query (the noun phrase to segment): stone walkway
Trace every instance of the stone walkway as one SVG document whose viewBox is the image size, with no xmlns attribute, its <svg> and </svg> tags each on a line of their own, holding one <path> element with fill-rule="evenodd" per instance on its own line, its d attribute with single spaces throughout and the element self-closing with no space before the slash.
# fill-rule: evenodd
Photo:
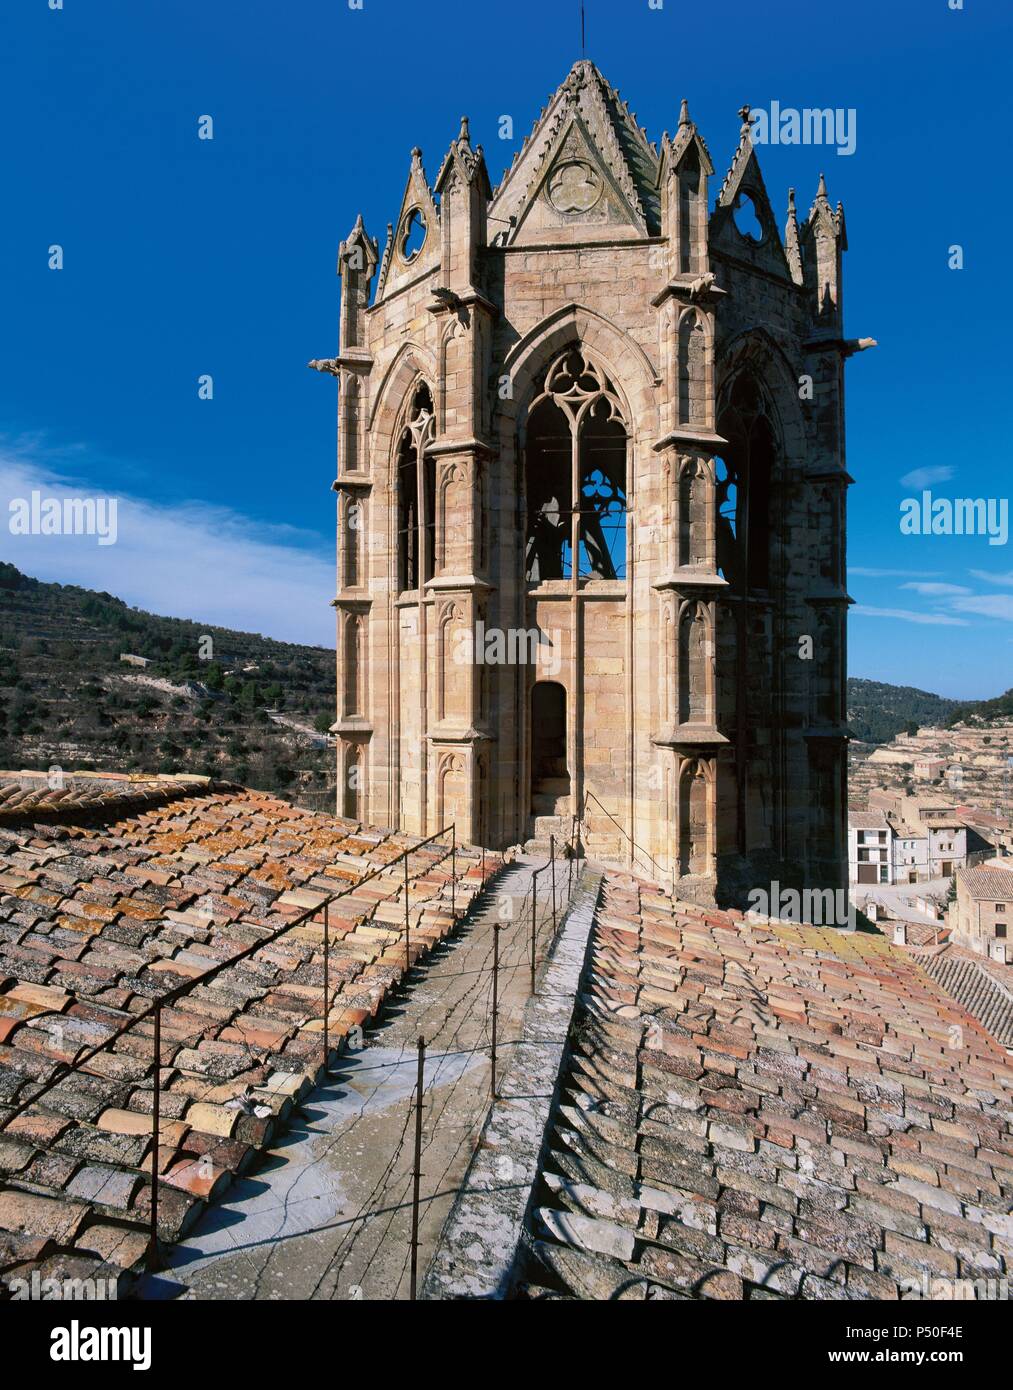
<svg viewBox="0 0 1013 1390">
<path fill-rule="evenodd" d="M 361 1050 L 347 1052 L 332 1071 L 329 1084 L 314 1091 L 290 1119 L 288 1131 L 251 1174 L 234 1183 L 225 1201 L 209 1210 L 191 1235 L 173 1250 L 169 1270 L 144 1284 L 141 1295 L 204 1299 L 405 1299 L 408 1295 L 417 1037 L 427 1042 L 418 1281 L 420 1286 L 484 1123 L 490 1100 L 489 1028 L 492 986 L 493 924 L 500 921 L 500 1075 L 508 1069 L 529 995 L 530 887 L 532 869 L 544 861 L 524 857 L 505 869 L 493 892 L 483 896 L 450 943 L 437 947 L 414 973 L 408 990 L 390 1002 L 379 1026 L 368 1031 Z M 539 959 L 548 945 L 551 931 L 547 874 L 539 879 Z M 556 871 L 562 903 L 567 879 L 565 865 Z"/>
</svg>

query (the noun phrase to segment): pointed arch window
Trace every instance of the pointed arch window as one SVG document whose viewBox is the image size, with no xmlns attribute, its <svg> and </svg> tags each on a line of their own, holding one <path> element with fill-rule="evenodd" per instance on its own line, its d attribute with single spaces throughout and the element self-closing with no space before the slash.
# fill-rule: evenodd
<svg viewBox="0 0 1013 1390">
<path fill-rule="evenodd" d="M 578 578 L 626 579 L 627 483 L 628 430 L 622 406 L 610 380 L 592 359 L 574 346 L 563 353 L 546 370 L 528 414 L 525 455 L 527 510 L 525 565 L 528 581 L 573 578 L 575 555 Z"/>
<path fill-rule="evenodd" d="M 431 394 L 427 385 L 422 381 L 413 392 L 397 455 L 398 523 L 398 588 L 402 591 L 416 590 L 433 577 L 435 528 L 435 460 L 426 453 L 434 435 L 434 414 Z"/>
<path fill-rule="evenodd" d="M 745 373 L 736 378 L 718 421 L 718 431 L 729 444 L 715 460 L 717 527 L 717 559 L 719 571 L 736 592 L 767 592 L 770 586 L 772 537 L 771 516 L 771 485 L 778 452 L 777 435 L 772 408 L 753 375 Z"/>
</svg>

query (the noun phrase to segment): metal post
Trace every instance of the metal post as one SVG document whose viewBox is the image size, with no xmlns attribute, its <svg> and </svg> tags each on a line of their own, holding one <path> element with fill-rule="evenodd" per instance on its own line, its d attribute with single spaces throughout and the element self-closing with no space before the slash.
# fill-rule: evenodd
<svg viewBox="0 0 1013 1390">
<path fill-rule="evenodd" d="M 161 1003 L 157 1001 L 154 1014 L 154 1046 L 153 1109 L 152 1142 L 152 1177 L 149 1245 L 147 1255 L 147 1266 L 150 1271 L 158 1267 L 158 1220 L 160 1112 L 161 1020 Z"/>
<path fill-rule="evenodd" d="M 568 867 L 567 900 L 569 900 L 572 894 L 573 864 L 576 854 L 576 815 L 574 814 L 571 825 L 570 847 L 570 853 L 568 857 Z"/>
<path fill-rule="evenodd" d="M 410 953 L 410 925 L 409 902 L 409 878 L 408 855 L 406 851 L 404 862 L 404 886 L 405 908 L 405 928 L 406 980 L 411 968 Z"/>
<path fill-rule="evenodd" d="M 323 1064 L 325 1079 L 328 1069 L 329 1051 L 328 1020 L 330 999 L 329 986 L 329 901 L 324 906 L 324 997 L 323 1020 Z"/>
<path fill-rule="evenodd" d="M 420 1036 L 418 1040 L 418 1061 L 416 1101 L 415 1147 L 414 1154 L 410 1281 L 410 1300 L 416 1302 L 418 1251 L 418 1239 L 421 1163 L 422 1113 L 422 1102 L 424 1079 L 425 1039 Z"/>
<path fill-rule="evenodd" d="M 535 992 L 536 960 L 536 937 L 537 923 L 536 910 L 537 888 L 537 870 L 532 874 L 532 900 L 530 978 L 530 991 L 533 996 Z"/>
<path fill-rule="evenodd" d="M 452 837 L 451 856 L 452 870 L 451 893 L 451 910 L 452 920 L 456 923 L 456 821 L 452 827 Z"/>
<path fill-rule="evenodd" d="M 550 867 L 551 889 L 552 915 L 553 932 L 555 933 L 557 917 L 555 870 L 555 836 L 550 834 Z"/>
<path fill-rule="evenodd" d="M 485 860 L 486 854 L 484 844 L 481 848 L 481 876 L 483 888 L 485 884 Z"/>
<path fill-rule="evenodd" d="M 493 1100 L 497 1099 L 497 1037 L 498 1003 L 499 938 L 500 924 L 495 922 L 493 926 L 494 938 L 493 983 L 491 1032 L 491 1092 Z"/>
</svg>

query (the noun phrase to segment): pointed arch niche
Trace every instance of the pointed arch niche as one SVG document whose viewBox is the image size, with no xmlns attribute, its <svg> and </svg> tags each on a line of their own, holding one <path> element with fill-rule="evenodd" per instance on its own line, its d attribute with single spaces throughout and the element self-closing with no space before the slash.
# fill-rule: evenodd
<svg viewBox="0 0 1013 1390">
<path fill-rule="evenodd" d="M 678 869 L 680 876 L 700 876 L 712 873 L 714 860 L 713 832 L 714 766 L 710 760 L 690 758 L 683 761 L 678 776 Z"/>
<path fill-rule="evenodd" d="M 709 460 L 698 457 L 685 457 L 680 460 L 678 475 L 678 498 L 677 568 L 711 571 L 715 562 L 714 472 Z"/>
<path fill-rule="evenodd" d="M 776 416 L 769 395 L 751 371 L 742 371 L 724 393 L 725 402 L 718 419 L 718 433 L 729 442 L 715 460 L 716 552 L 719 571 L 736 593 L 768 593 L 771 581 L 773 531 L 771 513 L 772 488 L 782 450 Z"/>
<path fill-rule="evenodd" d="M 689 600 L 680 604 L 677 627 L 677 710 L 677 722 L 681 725 L 701 725 L 711 722 L 714 706 L 713 615 L 709 604 L 698 600 Z"/>
<path fill-rule="evenodd" d="M 433 576 L 435 559 L 435 516 L 436 460 L 426 452 L 435 435 L 433 401 L 429 386 L 421 380 L 412 391 L 396 457 L 397 514 L 397 588 L 402 592 L 417 590 Z"/>
</svg>

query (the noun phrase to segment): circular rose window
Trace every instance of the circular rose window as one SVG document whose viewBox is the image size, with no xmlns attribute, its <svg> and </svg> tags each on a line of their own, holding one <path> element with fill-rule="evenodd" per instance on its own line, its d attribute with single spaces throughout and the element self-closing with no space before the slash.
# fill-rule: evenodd
<svg viewBox="0 0 1013 1390">
<path fill-rule="evenodd" d="M 406 212 L 399 230 L 397 248 L 401 259 L 407 263 L 414 261 L 421 252 L 427 233 L 427 225 L 421 210 L 416 207 Z"/>
</svg>

